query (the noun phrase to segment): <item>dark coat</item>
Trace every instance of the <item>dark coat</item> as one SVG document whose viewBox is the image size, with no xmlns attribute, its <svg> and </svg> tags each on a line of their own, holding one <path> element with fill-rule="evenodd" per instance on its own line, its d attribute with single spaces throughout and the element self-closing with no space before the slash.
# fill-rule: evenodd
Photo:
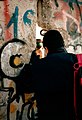
<svg viewBox="0 0 82 120">
<path fill-rule="evenodd" d="M 60 52 L 49 54 L 44 58 L 40 60 L 39 60 L 31 65 L 31 69 L 30 67 L 31 73 L 30 78 L 27 78 L 28 74 L 26 68 L 27 70 L 27 66 L 25 66 L 25 71 L 23 71 L 20 78 L 22 78 L 22 80 L 24 80 L 22 85 L 25 89 L 25 91 L 32 92 L 36 93 L 37 107 L 38 105 L 39 120 L 48 120 L 46 119 L 55 120 L 75 120 L 74 105 L 74 92 L 73 94 L 74 86 L 74 73 L 73 66 L 74 64 L 77 60 L 75 55 L 70 53 L 67 53 L 63 51 L 60 51 Z M 22 75 L 23 73 L 23 77 Z"/>
<path fill-rule="evenodd" d="M 74 120 L 74 102 L 73 100 L 74 96 L 73 92 L 74 84 L 74 75 L 73 66 L 76 60 L 75 56 L 72 54 L 70 54 L 62 52 L 61 53 L 57 53 L 48 55 L 47 57 L 43 59 L 39 62 L 33 65 L 32 72 L 34 80 L 34 85 L 32 89 L 34 88 L 34 90 L 37 94 L 37 101 L 38 107 L 40 114 L 41 119 L 42 117 L 46 119 L 51 118 L 49 119 L 53 118 L 53 120 L 70 120 Z"/>
</svg>

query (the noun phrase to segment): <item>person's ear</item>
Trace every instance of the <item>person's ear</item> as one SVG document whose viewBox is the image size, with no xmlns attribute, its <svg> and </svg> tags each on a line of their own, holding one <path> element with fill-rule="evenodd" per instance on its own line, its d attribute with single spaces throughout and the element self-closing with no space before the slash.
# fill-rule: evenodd
<svg viewBox="0 0 82 120">
<path fill-rule="evenodd" d="M 46 56 L 48 53 L 48 49 L 49 48 L 45 47 L 45 52 Z"/>
</svg>

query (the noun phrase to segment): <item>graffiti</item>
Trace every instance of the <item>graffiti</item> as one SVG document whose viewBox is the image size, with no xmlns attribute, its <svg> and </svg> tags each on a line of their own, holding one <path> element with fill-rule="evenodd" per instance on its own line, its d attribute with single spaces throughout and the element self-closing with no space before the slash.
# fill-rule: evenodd
<svg viewBox="0 0 82 120">
<path fill-rule="evenodd" d="M 3 33 L 3 29 L 0 23 L 0 40 L 3 40 L 3 35 L 2 37 Z"/>
<path fill-rule="evenodd" d="M 54 0 L 56 7 L 59 7 L 57 0 Z"/>
<path fill-rule="evenodd" d="M 10 115 L 12 112 L 16 112 L 16 120 L 19 118 L 22 120 L 21 118 L 23 117 L 24 112 L 26 112 L 26 117 L 29 117 L 29 119 L 35 118 L 36 120 L 37 116 L 37 112 L 36 101 L 34 98 L 31 98 L 35 96 L 34 95 L 33 93 L 28 95 L 29 94 L 25 95 L 25 99 L 23 98 L 23 94 L 22 97 L 22 101 L 26 100 L 25 101 L 22 106 L 19 105 L 19 102 L 21 102 L 20 95 L 21 97 L 21 94 L 19 92 L 18 84 L 22 87 L 20 83 L 21 82 L 17 82 L 18 79 L 18 81 L 21 79 L 16 78 L 19 74 L 19 73 L 23 68 L 25 64 L 24 65 L 23 60 L 22 63 L 23 63 L 22 66 L 20 66 L 21 64 L 20 58 L 21 56 L 24 57 L 22 50 L 23 49 L 24 51 L 26 43 L 23 41 L 19 39 L 14 38 L 14 39 L 11 40 L 5 43 L 2 47 L 0 53 L 1 63 L 0 67 L 1 69 L 0 73 L 1 71 L 1 75 L 0 77 L 5 78 L 12 79 L 12 81 L 14 81 L 16 85 L 16 94 L 13 94 L 14 90 L 11 83 L 8 88 L 7 86 L 8 90 L 7 90 L 8 95 L 8 96 L 6 100 L 3 98 L 2 100 L 2 96 L 3 96 L 0 92 L 0 107 L 5 107 L 5 110 L 7 107 L 6 115 L 6 119 L 4 120 L 10 120 Z M 17 107 L 16 104 L 13 103 L 14 101 L 15 99 L 16 101 L 18 105 Z M 4 114 L 2 113 L 1 115 L 1 111 L 0 112 L 1 118 L 3 118 L 2 114 L 3 116 Z M 24 111 L 25 107 L 27 107 L 27 110 Z M 19 106 L 21 107 L 21 110 L 20 112 Z M 7 59 L 3 59 L 5 58 L 6 55 L 7 57 Z M 5 65 L 6 67 L 8 69 L 5 69 Z M 12 92 L 10 93 L 9 94 L 8 92 Z M 0 110 L 3 110 L 1 108 Z M 3 89 L 5 92 L 4 88 Z M 6 104 L 6 108 L 5 106 Z M 25 118 L 25 115 L 24 116 Z"/>
<path fill-rule="evenodd" d="M 24 50 L 26 43 L 25 42 L 15 38 L 7 42 L 1 47 L 0 56 L 1 60 L 1 64 L 0 65 L 3 76 L 9 77 L 7 76 L 12 77 L 16 77 L 24 66 L 24 63 L 21 63 L 22 60 L 19 59 L 22 59 L 22 56 L 24 60 L 24 56 L 22 50 L 23 48 Z M 6 69 L 5 67 L 6 65 Z"/>
<path fill-rule="evenodd" d="M 15 12 L 14 11 L 13 15 L 10 20 L 8 24 L 7 23 L 7 28 L 9 28 L 12 24 L 13 22 L 14 26 L 14 38 L 17 38 L 18 36 L 17 32 L 18 30 L 18 25 L 17 27 L 18 21 L 18 7 L 16 5 Z"/>
<path fill-rule="evenodd" d="M 76 0 L 64 0 L 64 2 L 69 2 L 69 1 L 73 3 L 76 3 Z M 82 5 L 82 2 L 78 0 L 78 4 Z"/>
<path fill-rule="evenodd" d="M 68 2 L 69 7 L 73 10 L 74 10 L 73 4 L 74 2 L 77 6 L 79 11 L 81 21 L 82 23 L 82 16 L 81 9 L 79 5 L 79 4 L 82 5 L 82 2 L 81 2 L 77 0 L 65 0 L 63 1 Z"/>
<path fill-rule="evenodd" d="M 78 20 L 74 18 L 74 17 L 63 10 L 62 13 L 63 11 L 64 16 L 66 16 L 66 29 L 69 35 L 72 35 L 70 36 L 77 34 L 75 33 L 80 32 L 79 28 L 79 24 Z"/>
<path fill-rule="evenodd" d="M 27 10 L 24 15 L 23 18 L 24 24 L 26 25 L 27 24 L 31 25 L 31 20 L 27 17 L 30 12 L 33 16 L 34 15 L 34 11 L 32 10 Z"/>
<path fill-rule="evenodd" d="M 80 44 L 72 45 L 74 44 L 69 44 L 66 48 L 66 50 L 70 53 L 72 53 L 77 54 L 82 53 L 82 45 Z"/>
<path fill-rule="evenodd" d="M 10 18 L 8 6 L 9 5 L 8 0 L 4 0 L 4 14 L 5 20 L 5 24 L 6 26 Z M 11 35 L 9 31 L 10 30 L 6 30 L 5 34 L 5 38 L 6 40 L 10 38 L 11 40 Z"/>
<path fill-rule="evenodd" d="M 18 38 L 18 14 L 19 16 L 18 12 L 19 10 L 17 6 L 15 8 L 15 13 L 14 11 L 13 15 L 7 25 L 7 30 L 13 23 L 14 28 L 13 26 L 14 30 L 14 38 Z M 31 15 L 34 15 L 34 11 L 32 10 L 28 10 L 24 13 L 23 17 L 23 21 L 26 26 L 27 24 L 30 25 L 32 24 L 31 19 L 30 19 L 26 16 L 28 16 L 30 12 Z"/>
</svg>

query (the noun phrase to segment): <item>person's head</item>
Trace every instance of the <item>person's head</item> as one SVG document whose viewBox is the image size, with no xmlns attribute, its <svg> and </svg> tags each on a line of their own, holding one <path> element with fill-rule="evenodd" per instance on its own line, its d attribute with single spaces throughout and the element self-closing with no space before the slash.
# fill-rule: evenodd
<svg viewBox="0 0 82 120">
<path fill-rule="evenodd" d="M 59 31 L 55 30 L 51 30 L 47 31 L 44 35 L 43 40 L 43 47 L 48 49 L 48 52 L 51 53 L 56 52 L 59 48 L 64 47 L 64 41 L 62 36 Z"/>
</svg>

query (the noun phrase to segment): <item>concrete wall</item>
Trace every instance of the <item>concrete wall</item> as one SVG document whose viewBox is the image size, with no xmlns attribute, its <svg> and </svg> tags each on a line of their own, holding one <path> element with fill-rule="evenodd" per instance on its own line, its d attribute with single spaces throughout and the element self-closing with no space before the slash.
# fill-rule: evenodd
<svg viewBox="0 0 82 120">
<path fill-rule="evenodd" d="M 15 54 L 19 54 L 21 52 L 23 55 L 25 64 L 26 63 L 30 62 L 29 61 L 32 50 L 35 49 L 36 45 L 36 29 L 37 11 L 37 0 L 2 0 L 4 1 L 0 1 L 0 25 L 1 29 L 0 36 L 0 47 L 1 49 L 3 45 L 9 41 L 11 41 L 11 39 L 16 38 L 23 40 L 23 41 L 28 45 L 24 46 L 15 42 L 15 45 L 14 43 L 10 44 L 3 49 L 1 55 L 1 66 L 4 73 L 9 76 L 13 76 L 17 75 L 19 70 L 15 68 L 13 68 L 9 65 L 9 61 L 10 57 L 11 56 Z M 0 120 L 6 120 L 7 118 L 7 102 L 8 92 L 1 92 L 0 90 Z M 14 120 L 16 119 L 16 113 L 15 115 L 17 108 L 18 110 L 16 102 L 12 104 L 11 103 L 10 111 L 11 115 L 11 119 Z M 13 79 L 3 78 L 5 88 L 7 86 L 13 86 L 15 89 L 15 83 L 11 80 Z M 21 49 L 22 46 L 22 50 L 19 49 Z M 18 105 L 21 106 L 21 105 L 22 104 Z M 15 94 L 15 91 L 14 92 Z"/>
<path fill-rule="evenodd" d="M 68 0 L 56 0 L 56 3 L 55 0 L 3 0 L 1 1 L 0 2 L 0 44 L 0 48 L 7 42 L 14 38 L 16 38 L 20 39 L 26 43 L 26 46 L 21 46 L 20 44 L 16 43 L 10 44 L 4 49 L 3 50 L 1 54 L 1 66 L 3 69 L 4 73 L 10 76 L 16 76 L 20 70 L 13 68 L 9 65 L 9 60 L 11 55 L 21 53 L 23 54 L 24 62 L 27 63 L 29 62 L 31 53 L 34 48 L 35 50 L 36 44 L 36 23 L 37 23 L 41 31 L 41 28 L 48 30 L 51 29 L 56 29 L 60 31 L 64 38 L 66 47 L 68 52 L 77 53 L 81 53 L 82 51 L 82 22 L 81 18 L 82 12 L 82 1 L 80 0 L 79 0 L 78 4 L 74 1 L 76 0 L 70 0 L 70 4 Z M 13 82 L 11 82 L 12 80 L 9 81 L 7 78 L 4 78 L 4 85 L 7 86 L 15 86 Z M 14 113 L 16 111 L 17 107 L 18 106 L 14 104 L 11 108 L 11 114 Z M 0 119 L 2 115 L 2 120 L 3 120 L 3 115 L 6 108 L 3 109 L 5 110 L 0 109 L 1 110 Z M 0 101 L 5 98 L 6 94 L 1 93 Z M 10 118 L 14 119 L 15 115 L 13 114 L 13 118 L 12 117 Z"/>
<path fill-rule="evenodd" d="M 2 0 L 4 1 L 0 1 L 0 17 L 1 15 L 0 21 L 0 25 L 2 30 L 0 40 L 0 45 L 2 48 L 3 44 L 4 44 L 14 38 L 16 38 L 20 39 L 26 43 L 27 44 L 26 47 L 24 47 L 21 51 L 24 56 L 23 55 L 24 59 L 24 62 L 29 62 L 31 53 L 34 48 L 35 50 L 36 44 L 36 29 L 37 13 L 37 0 Z M 10 56 L 12 56 L 14 54 L 19 54 L 20 45 L 16 44 L 12 43 L 14 44 L 11 44 L 4 49 L 1 54 L 1 67 L 3 68 L 5 73 L 7 72 L 7 76 L 8 75 L 13 73 L 14 74 L 16 73 L 17 69 L 16 70 L 14 68 L 12 71 L 12 67 L 8 65 L 10 64 L 7 62 L 9 62 Z M 15 71 L 15 73 L 13 72 Z"/>
<path fill-rule="evenodd" d="M 76 0 L 70 0 L 70 4 L 68 0 L 56 0 L 56 2 L 55 4 L 55 0 L 43 0 L 41 3 L 41 0 L 39 0 L 38 7 L 38 24 L 41 26 L 46 29 L 58 29 L 60 31 L 64 38 L 67 49 L 69 44 L 70 46 L 70 44 L 75 46 L 76 48 L 77 44 L 81 44 L 82 45 L 82 19 L 81 21 L 82 17 L 82 1 L 80 0 L 79 0 L 78 4 L 74 1 Z M 74 53 L 76 53 L 76 50 L 74 50 Z M 79 50 L 78 52 L 80 52 Z M 40 13 L 42 14 L 39 14 Z"/>
</svg>

